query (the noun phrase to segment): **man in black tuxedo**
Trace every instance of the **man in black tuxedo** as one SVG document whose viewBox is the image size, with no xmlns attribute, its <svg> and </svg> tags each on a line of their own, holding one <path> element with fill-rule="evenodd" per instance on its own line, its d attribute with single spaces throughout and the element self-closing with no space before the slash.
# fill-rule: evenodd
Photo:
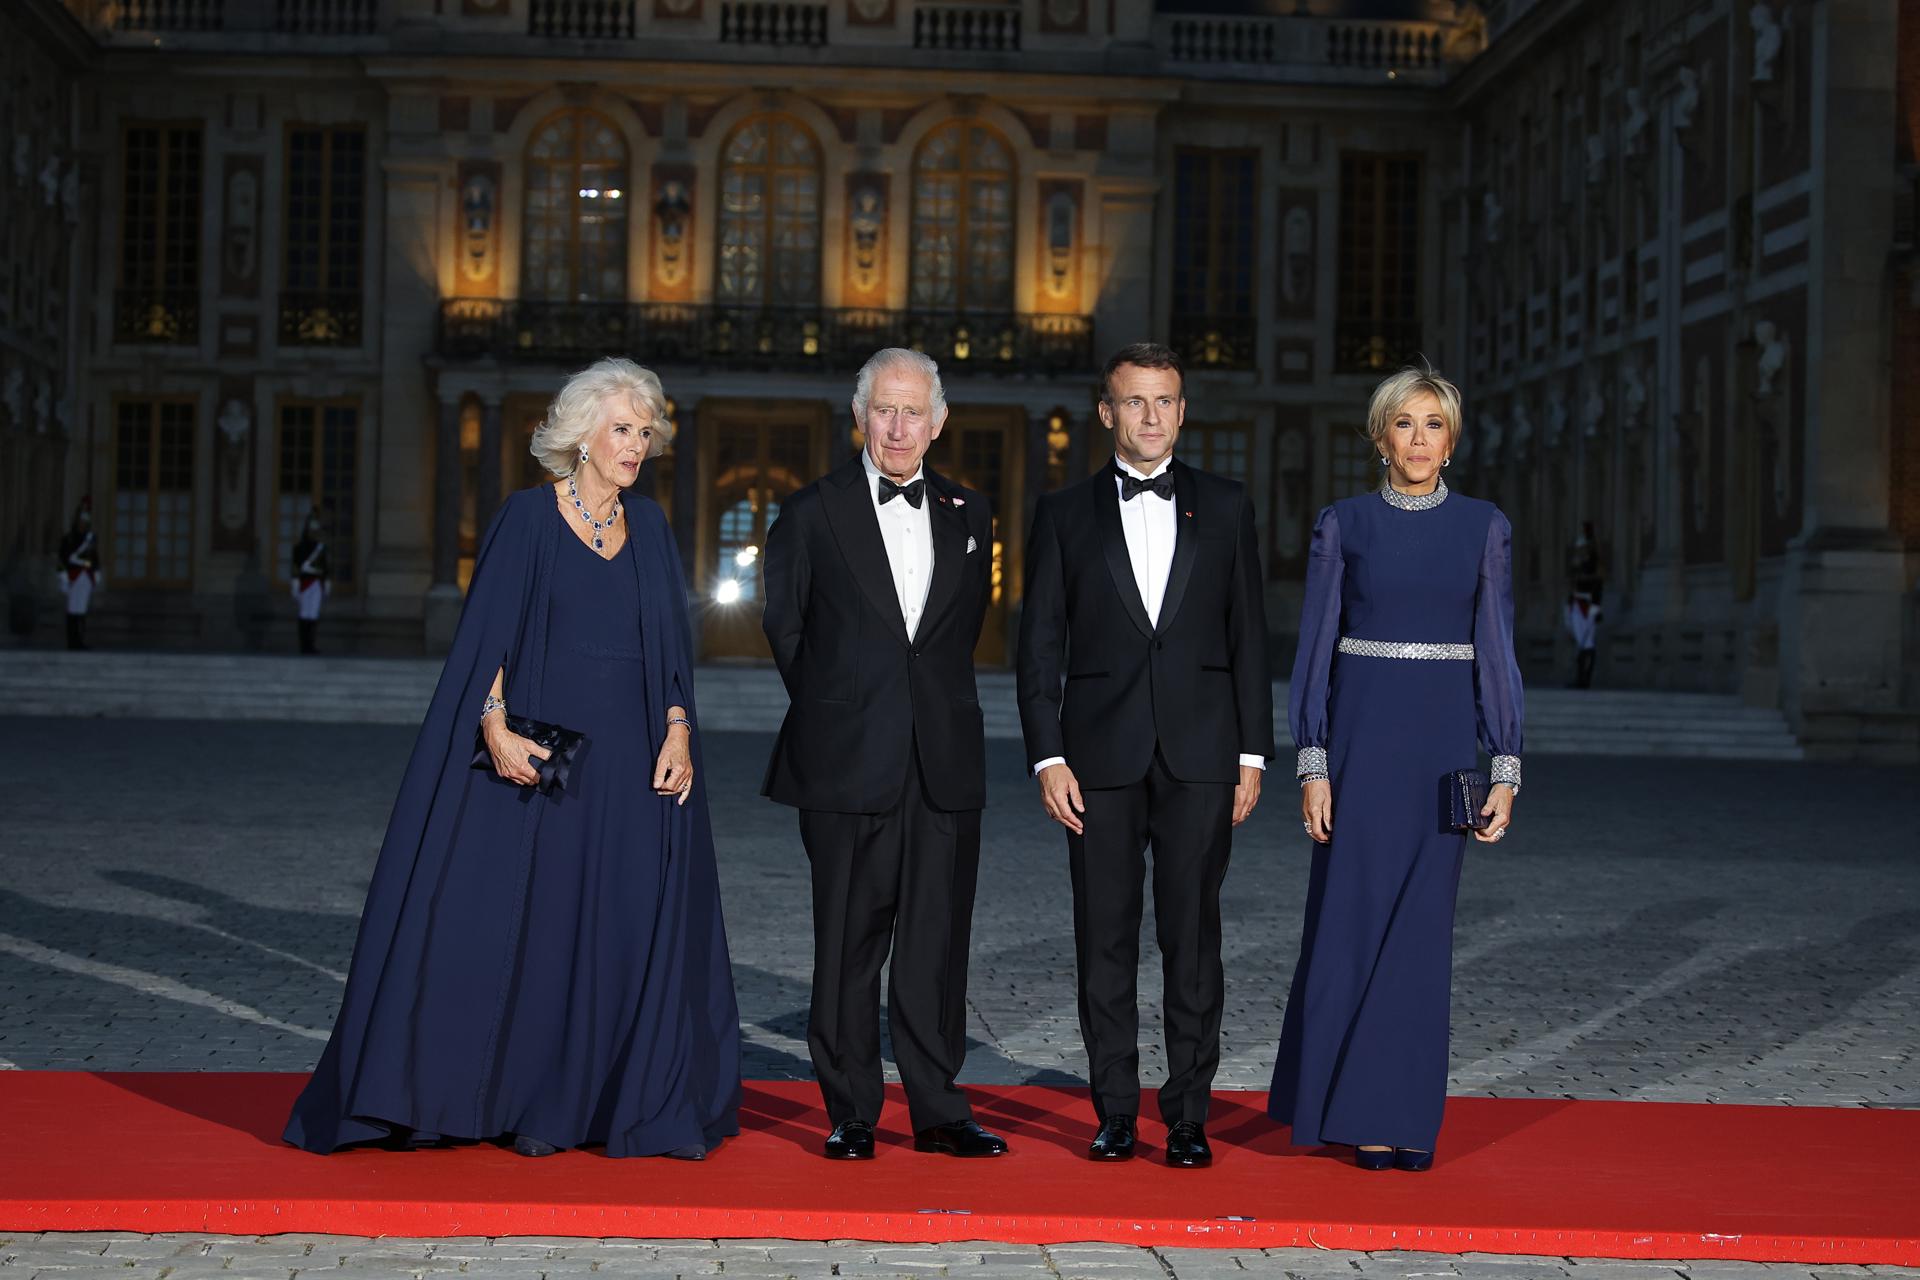
<svg viewBox="0 0 1920 1280">
<path fill-rule="evenodd" d="M 1068 830 L 1081 1020 L 1099 1129 L 1088 1152 L 1096 1160 L 1131 1157 L 1139 1099 L 1137 971 L 1146 847 L 1152 844 L 1157 936 L 1163 959 L 1168 1078 L 1159 1095 L 1170 1166 L 1199 1167 L 1212 1161 L 1204 1126 L 1217 1065 L 1224 989 L 1221 961 L 1220 890 L 1228 865 L 1231 831 L 1253 811 L 1274 742 L 1266 626 L 1251 503 L 1241 484 L 1187 467 L 1172 456 L 1185 411 L 1181 361 L 1166 347 L 1139 343 L 1119 351 L 1105 366 L 1099 415 L 1113 436 L 1114 464 L 1039 501 L 1030 540 L 1018 663 L 1018 693 L 1025 740 L 1047 813 Z"/>
<path fill-rule="evenodd" d="M 860 372 L 852 408 L 866 442 L 862 455 L 788 497 L 767 537 L 763 625 L 791 701 L 763 785 L 763 795 L 797 808 L 812 875 L 815 958 L 808 1045 L 833 1129 L 824 1149 L 829 1158 L 870 1159 L 883 1096 L 878 1020 L 880 971 L 892 946 L 889 1025 L 919 1150 L 962 1156 L 1002 1155 L 1007 1144 L 973 1121 L 968 1100 L 954 1082 L 965 1055 L 966 974 L 985 790 L 983 725 L 972 659 L 991 591 L 991 514 L 987 499 L 923 468 L 923 456 L 942 428 L 947 412 L 935 362 L 911 350 L 889 349 L 876 354 Z"/>
</svg>

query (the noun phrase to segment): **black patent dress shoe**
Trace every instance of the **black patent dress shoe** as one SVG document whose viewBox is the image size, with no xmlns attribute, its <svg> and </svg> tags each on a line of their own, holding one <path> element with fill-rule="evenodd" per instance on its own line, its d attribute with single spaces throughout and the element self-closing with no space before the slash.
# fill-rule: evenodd
<svg viewBox="0 0 1920 1280">
<path fill-rule="evenodd" d="M 965 1120 L 957 1123 L 942 1125 L 919 1131 L 915 1135 L 915 1150 L 920 1151 L 969 1158 L 995 1157 L 1007 1153 L 1008 1146 L 1004 1139 L 986 1130 L 973 1120 Z"/>
<path fill-rule="evenodd" d="M 1212 1159 L 1211 1148 L 1201 1123 L 1181 1120 L 1169 1129 L 1166 1141 L 1166 1162 L 1170 1167 L 1193 1168 L 1210 1166 Z"/>
<path fill-rule="evenodd" d="M 827 1158 L 838 1160 L 871 1160 L 874 1156 L 874 1128 L 868 1121 L 850 1120 L 837 1125 L 825 1141 L 824 1153 Z"/>
<path fill-rule="evenodd" d="M 1385 1148 L 1372 1150 L 1356 1147 L 1354 1152 L 1356 1166 L 1361 1169 L 1371 1171 L 1385 1171 L 1394 1167 L 1396 1154 L 1393 1148 Z"/>
<path fill-rule="evenodd" d="M 1434 1161 L 1434 1152 L 1411 1149 L 1396 1148 L 1394 1152 L 1394 1166 L 1399 1170 L 1411 1172 L 1423 1172 L 1431 1169 Z"/>
<path fill-rule="evenodd" d="M 530 1136 L 522 1134 L 515 1136 L 512 1147 L 515 1154 L 531 1158 L 550 1156 L 558 1153 L 560 1148 L 552 1144 Z"/>
<path fill-rule="evenodd" d="M 1104 1119 L 1088 1150 L 1089 1158 L 1098 1161 L 1120 1161 L 1130 1159 L 1135 1153 L 1136 1134 L 1134 1116 L 1114 1115 Z"/>
</svg>

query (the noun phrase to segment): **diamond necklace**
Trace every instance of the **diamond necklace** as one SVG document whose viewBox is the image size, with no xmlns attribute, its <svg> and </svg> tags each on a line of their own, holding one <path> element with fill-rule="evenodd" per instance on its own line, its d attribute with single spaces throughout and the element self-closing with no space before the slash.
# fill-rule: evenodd
<svg viewBox="0 0 1920 1280">
<path fill-rule="evenodd" d="M 1390 506 L 1407 511 L 1425 511 L 1439 506 L 1446 500 L 1449 491 L 1443 479 L 1437 482 L 1435 490 L 1427 494 L 1408 494 L 1394 488 L 1389 480 L 1383 480 L 1379 494 Z"/>
<path fill-rule="evenodd" d="M 594 530 L 591 541 L 595 551 L 605 551 L 602 532 L 610 528 L 620 517 L 620 504 L 617 497 L 608 518 L 604 523 L 595 518 L 579 497 L 573 476 L 568 476 L 569 495 L 581 519 L 591 524 Z"/>
</svg>

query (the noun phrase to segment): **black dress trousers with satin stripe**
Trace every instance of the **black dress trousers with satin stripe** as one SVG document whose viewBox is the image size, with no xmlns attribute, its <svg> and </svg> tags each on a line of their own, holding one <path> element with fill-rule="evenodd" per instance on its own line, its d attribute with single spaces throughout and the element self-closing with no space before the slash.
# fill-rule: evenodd
<svg viewBox="0 0 1920 1280">
<path fill-rule="evenodd" d="M 894 1056 L 907 1097 L 914 1131 L 969 1119 L 972 1110 L 954 1080 L 964 1063 L 967 971 L 980 842 L 980 810 L 942 811 L 929 805 L 918 765 L 911 765 L 898 804 L 880 815 L 801 810 L 800 825 L 812 872 L 815 955 L 808 1045 L 831 1123 L 879 1118 L 883 1087 L 878 1015 L 880 971 L 892 951 L 887 1015 Z"/>
</svg>

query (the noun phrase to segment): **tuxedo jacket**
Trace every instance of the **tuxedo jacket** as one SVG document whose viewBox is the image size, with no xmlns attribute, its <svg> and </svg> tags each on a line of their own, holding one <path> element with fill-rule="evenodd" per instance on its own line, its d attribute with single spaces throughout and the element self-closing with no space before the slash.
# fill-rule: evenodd
<svg viewBox="0 0 1920 1280">
<path fill-rule="evenodd" d="M 791 700 L 763 784 L 762 795 L 803 809 L 858 813 L 883 813 L 898 803 L 915 750 L 935 809 L 958 811 L 985 807 L 983 726 L 972 657 L 990 596 L 992 547 L 990 504 L 985 497 L 924 469 L 933 558 L 927 601 L 913 638 L 907 635 L 866 473 L 858 456 L 785 500 L 767 537 L 763 567 L 766 596 L 763 627 Z"/>
<path fill-rule="evenodd" d="M 1018 696 L 1029 765 L 1062 755 L 1083 789 L 1132 785 L 1146 775 L 1157 743 L 1172 776 L 1188 782 L 1237 782 L 1241 753 L 1272 758 L 1275 750 L 1263 591 L 1250 502 L 1242 485 L 1174 461 L 1176 542 L 1157 624 L 1150 621 L 1129 560 L 1113 467 L 1039 500 L 1029 543 L 1018 659 Z"/>
</svg>

